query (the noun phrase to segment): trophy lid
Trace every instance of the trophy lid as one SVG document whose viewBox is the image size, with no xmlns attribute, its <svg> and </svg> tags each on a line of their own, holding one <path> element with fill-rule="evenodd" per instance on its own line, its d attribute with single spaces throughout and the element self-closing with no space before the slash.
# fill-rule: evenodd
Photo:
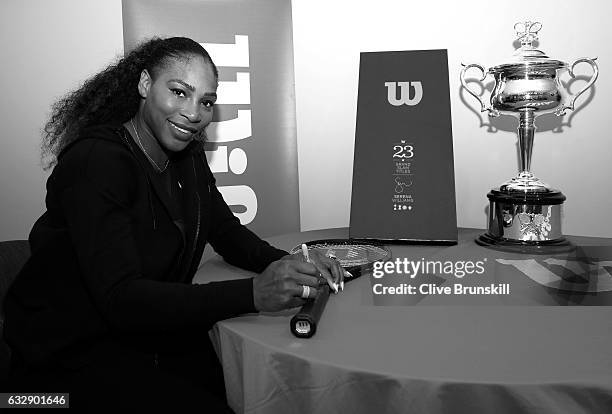
<svg viewBox="0 0 612 414">
<path fill-rule="evenodd" d="M 512 59 L 508 62 L 490 68 L 489 72 L 502 72 L 518 70 L 524 70 L 528 68 L 551 69 L 557 69 L 567 67 L 567 63 L 550 58 L 542 51 L 533 46 L 533 42 L 538 39 L 537 33 L 541 30 L 542 24 L 538 22 L 525 21 L 516 23 L 514 26 L 517 38 L 521 42 L 521 46 L 514 53 Z"/>
</svg>

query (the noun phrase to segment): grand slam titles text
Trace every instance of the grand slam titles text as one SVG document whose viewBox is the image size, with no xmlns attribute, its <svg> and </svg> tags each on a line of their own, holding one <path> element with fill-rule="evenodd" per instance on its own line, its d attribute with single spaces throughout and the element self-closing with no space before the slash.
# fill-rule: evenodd
<svg viewBox="0 0 612 414">
<path fill-rule="evenodd" d="M 479 261 L 434 261 L 422 259 L 415 261 L 404 258 L 396 258 L 395 261 L 379 262 L 374 263 L 372 275 L 375 279 L 393 275 L 406 277 L 413 279 L 420 275 L 451 275 L 458 279 L 472 275 L 482 275 L 485 271 L 486 258 Z M 456 283 L 452 286 L 439 286 L 433 283 L 426 283 L 416 284 L 402 283 L 398 286 L 386 286 L 381 283 L 374 283 L 372 287 L 374 294 L 379 295 L 425 294 L 468 295 L 506 295 L 510 293 L 510 288 L 508 284 L 490 284 L 486 286 L 465 286 L 460 283 Z"/>
</svg>

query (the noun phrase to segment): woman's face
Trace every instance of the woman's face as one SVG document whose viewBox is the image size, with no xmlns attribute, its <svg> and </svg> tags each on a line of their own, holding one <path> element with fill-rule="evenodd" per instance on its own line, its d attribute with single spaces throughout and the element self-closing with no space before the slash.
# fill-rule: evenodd
<svg viewBox="0 0 612 414">
<path fill-rule="evenodd" d="M 158 69 L 154 80 L 148 71 L 143 71 L 138 87 L 140 95 L 144 98 L 141 102 L 137 116 L 141 118 L 140 128 L 154 137 L 165 151 L 177 152 L 182 150 L 211 122 L 213 113 L 213 105 L 216 100 L 217 81 L 211 63 L 206 61 L 201 56 L 192 56 L 187 58 L 169 59 L 166 64 Z"/>
</svg>

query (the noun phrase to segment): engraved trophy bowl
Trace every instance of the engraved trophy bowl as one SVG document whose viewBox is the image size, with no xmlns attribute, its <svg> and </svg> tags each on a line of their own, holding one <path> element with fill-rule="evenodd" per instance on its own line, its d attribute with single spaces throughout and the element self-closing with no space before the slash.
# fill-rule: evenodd
<svg viewBox="0 0 612 414">
<path fill-rule="evenodd" d="M 550 252 L 554 245 L 559 250 L 568 249 L 569 243 L 562 235 L 562 205 L 566 198 L 559 190 L 554 189 L 536 177 L 531 171 L 531 160 L 535 130 L 535 118 L 543 114 L 554 113 L 558 116 L 563 116 L 567 110 L 573 110 L 576 99 L 594 84 L 598 75 L 598 67 L 594 58 L 579 58 L 570 65 L 562 61 L 552 59 L 532 45 L 543 25 L 538 22 L 517 22 L 514 27 L 521 44 L 509 62 L 486 69 L 478 64 L 464 64 L 460 76 L 462 86 L 481 103 L 481 112 L 487 111 L 490 117 L 496 117 L 502 114 L 518 117 L 519 171 L 517 175 L 488 193 L 489 205 L 487 232 L 475 240 L 481 245 L 508 250 L 531 252 Z M 587 84 L 575 94 L 570 94 L 561 83 L 560 76 L 566 71 L 574 78 L 574 67 L 580 63 L 589 63 L 594 72 Z M 473 68 L 479 69 L 482 83 L 489 74 L 496 80 L 488 105 L 469 89 L 465 79 L 466 72 Z"/>
</svg>

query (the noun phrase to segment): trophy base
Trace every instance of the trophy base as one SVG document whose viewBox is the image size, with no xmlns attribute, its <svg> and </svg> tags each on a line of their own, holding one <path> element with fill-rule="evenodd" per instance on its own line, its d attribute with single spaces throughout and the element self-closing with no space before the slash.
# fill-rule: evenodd
<svg viewBox="0 0 612 414">
<path fill-rule="evenodd" d="M 500 250 L 523 253 L 548 254 L 558 253 L 572 250 L 573 246 L 563 237 L 561 226 L 562 218 L 562 205 L 566 198 L 560 191 L 548 188 L 535 192 L 513 191 L 504 186 L 491 190 L 487 196 L 490 201 L 488 219 L 488 231 L 475 240 L 480 245 Z"/>
<path fill-rule="evenodd" d="M 539 254 L 554 255 L 554 254 L 570 252 L 576 248 L 573 244 L 563 237 L 552 241 L 520 241 L 508 239 L 498 239 L 486 233 L 484 233 L 474 240 L 479 245 L 489 248 L 501 251 L 514 253 Z"/>
</svg>

